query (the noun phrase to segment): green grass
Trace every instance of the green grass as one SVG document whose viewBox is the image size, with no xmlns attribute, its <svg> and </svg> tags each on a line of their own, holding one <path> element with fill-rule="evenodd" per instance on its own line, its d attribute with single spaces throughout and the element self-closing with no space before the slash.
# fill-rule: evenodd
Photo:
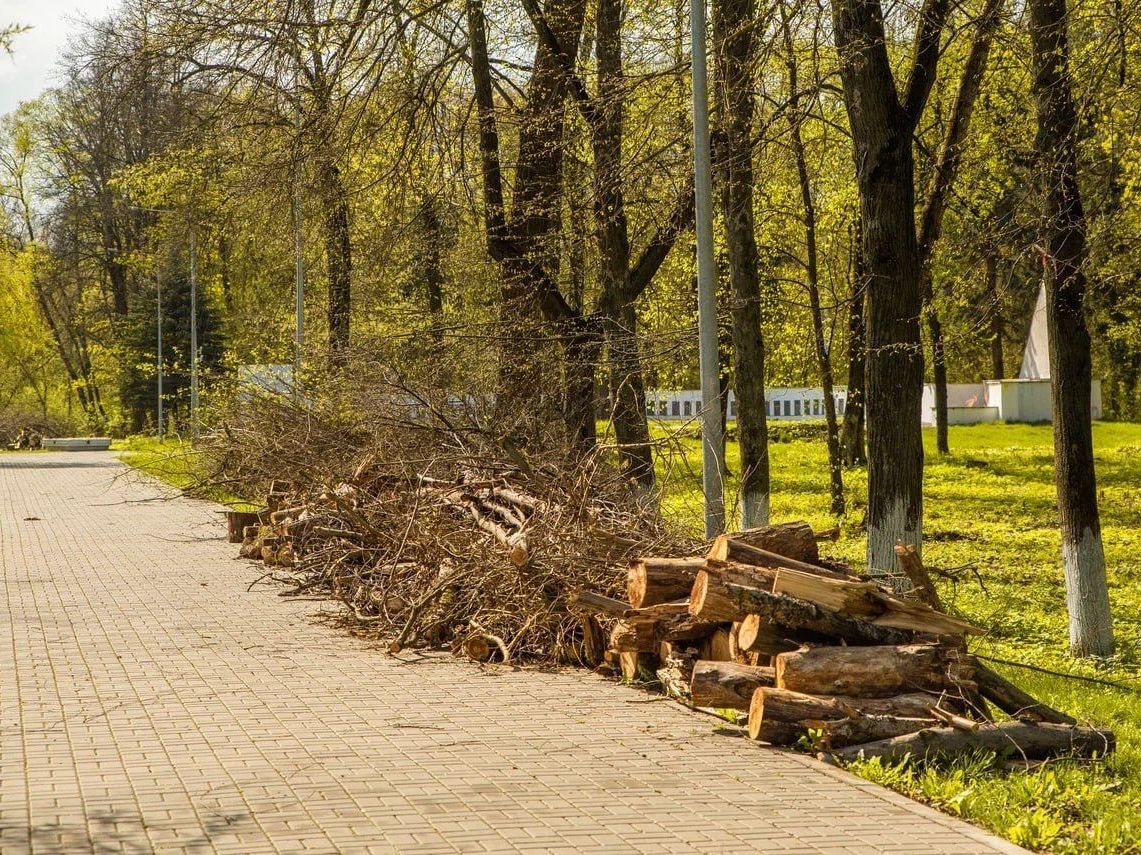
<svg viewBox="0 0 1141 855">
<path fill-rule="evenodd" d="M 203 463 L 201 454 L 187 441 L 170 437 L 160 443 L 156 438 L 147 436 L 133 436 L 126 439 L 114 441 L 112 447 L 123 462 L 178 488 L 188 495 L 226 505 L 235 510 L 257 510 L 259 506 L 216 486 L 203 483 Z"/>
<path fill-rule="evenodd" d="M 1114 728 L 1118 738 L 1118 753 L 1102 763 L 1057 762 L 1031 772 L 1003 773 L 989 757 L 938 768 L 856 764 L 852 771 L 963 816 L 1026 847 L 1088 853 L 1141 851 L 1141 683 L 1138 658 L 1141 625 L 1141 424 L 1099 423 L 1094 426 L 1100 505 L 1118 652 L 1111 660 L 1077 662 L 1067 656 L 1067 623 L 1052 470 L 1052 434 L 1049 426 L 991 424 L 950 428 L 950 456 L 935 454 L 933 433 L 926 432 L 924 562 L 939 569 L 964 568 L 957 583 L 940 579 L 937 584 L 948 606 L 989 631 L 971 644 L 974 652 L 1068 673 L 1119 681 L 1140 690 L 1120 690 L 1019 668 L 997 668 L 1031 693 L 1087 722 Z M 829 513 L 824 442 L 798 440 L 771 444 L 773 520 L 806 519 L 818 528 L 836 524 Z M 663 447 L 682 452 L 663 462 L 666 510 L 697 530 L 701 530 L 700 443 L 657 428 Z M 866 504 L 866 470 L 844 472 L 849 506 L 840 540 L 823 551 L 862 564 L 864 543 L 860 525 Z M 730 469 L 737 470 L 737 448 L 731 443 L 727 452 Z"/>
</svg>

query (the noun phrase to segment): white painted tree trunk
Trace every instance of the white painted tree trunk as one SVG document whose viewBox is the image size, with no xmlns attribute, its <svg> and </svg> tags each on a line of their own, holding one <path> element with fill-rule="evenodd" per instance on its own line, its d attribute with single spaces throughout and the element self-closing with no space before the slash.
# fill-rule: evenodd
<svg viewBox="0 0 1141 855">
<path fill-rule="evenodd" d="M 1086 527 L 1075 541 L 1070 532 L 1064 532 L 1062 548 L 1066 584 L 1071 654 L 1075 656 L 1105 655 L 1112 651 L 1114 643 L 1106 577 L 1106 565 L 1101 534 Z"/>
</svg>

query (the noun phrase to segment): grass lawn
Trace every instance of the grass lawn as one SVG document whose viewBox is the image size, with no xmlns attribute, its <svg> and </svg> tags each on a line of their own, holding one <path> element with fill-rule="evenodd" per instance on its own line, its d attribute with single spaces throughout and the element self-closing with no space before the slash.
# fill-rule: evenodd
<svg viewBox="0 0 1141 855">
<path fill-rule="evenodd" d="M 856 764 L 852 771 L 967 818 L 1024 846 L 1062 852 L 1141 852 L 1141 678 L 1138 659 L 1141 631 L 1141 424 L 1097 423 L 1094 432 L 1100 505 L 1118 652 L 1109 662 L 1076 662 L 1067 656 L 1067 623 L 1052 470 L 1052 434 L 1049 426 L 991 425 L 951 427 L 949 457 L 935 454 L 933 431 L 926 431 L 924 562 L 945 570 L 973 565 L 982 584 L 968 568 L 957 582 L 936 582 L 949 607 L 990 631 L 971 646 L 979 654 L 1138 686 L 1137 690 L 1120 690 L 1019 668 L 995 667 L 1039 698 L 1084 720 L 1113 728 L 1118 735 L 1118 753 L 1102 764 L 1052 763 L 1031 772 L 1001 772 L 990 758 L 977 758 L 942 768 L 885 767 L 877 762 Z M 772 520 L 805 519 L 820 529 L 836 524 L 829 512 L 824 441 L 772 442 Z M 663 462 L 668 510 L 701 530 L 700 443 L 659 427 L 656 433 L 675 454 Z M 866 470 L 844 472 L 849 507 L 838 543 L 825 545 L 825 552 L 862 564 L 864 540 L 859 529 L 866 505 Z M 731 443 L 727 451 L 731 470 L 736 470 L 737 448 Z"/>
<path fill-rule="evenodd" d="M 147 436 L 133 436 L 126 439 L 112 441 L 112 450 L 118 452 L 121 460 L 127 464 L 183 490 L 187 495 L 224 504 L 235 510 L 257 510 L 258 506 L 215 486 L 203 486 L 201 482 L 202 462 L 201 452 L 195 450 L 189 442 L 176 438 L 168 438 L 160 443 L 156 438 Z"/>
</svg>

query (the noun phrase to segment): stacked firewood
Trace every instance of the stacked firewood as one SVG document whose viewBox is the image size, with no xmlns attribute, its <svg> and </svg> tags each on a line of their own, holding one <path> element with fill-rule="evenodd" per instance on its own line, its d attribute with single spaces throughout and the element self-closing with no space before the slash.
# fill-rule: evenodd
<svg viewBox="0 0 1141 855">
<path fill-rule="evenodd" d="M 906 596 L 854 574 L 848 566 L 819 556 L 819 536 L 804 522 L 794 522 L 718 537 L 704 557 L 644 557 L 629 562 L 626 602 L 584 591 L 576 597 L 580 608 L 613 618 L 607 657 L 627 678 L 654 675 L 669 693 L 685 704 L 731 716 L 747 714 L 748 736 L 773 745 L 812 747 L 840 758 L 945 754 L 984 749 L 1031 760 L 1060 755 L 1104 755 L 1115 748 L 1112 732 L 1081 727 L 1071 717 L 1033 698 L 969 654 L 965 638 L 982 630 L 942 610 L 935 589 L 912 549 L 901 544 L 896 551 L 915 592 Z"/>
</svg>

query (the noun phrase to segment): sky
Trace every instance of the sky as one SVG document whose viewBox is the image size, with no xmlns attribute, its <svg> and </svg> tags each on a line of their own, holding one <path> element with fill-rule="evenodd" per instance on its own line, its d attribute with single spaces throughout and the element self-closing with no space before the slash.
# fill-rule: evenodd
<svg viewBox="0 0 1141 855">
<path fill-rule="evenodd" d="M 118 4 L 118 0 L 0 0 L 0 25 L 21 24 L 33 27 L 15 37 L 12 57 L 0 56 L 0 114 L 10 112 L 22 101 L 35 97 L 46 88 L 55 84 L 56 69 L 58 58 L 70 35 L 76 30 L 78 20 L 101 17 Z"/>
</svg>

